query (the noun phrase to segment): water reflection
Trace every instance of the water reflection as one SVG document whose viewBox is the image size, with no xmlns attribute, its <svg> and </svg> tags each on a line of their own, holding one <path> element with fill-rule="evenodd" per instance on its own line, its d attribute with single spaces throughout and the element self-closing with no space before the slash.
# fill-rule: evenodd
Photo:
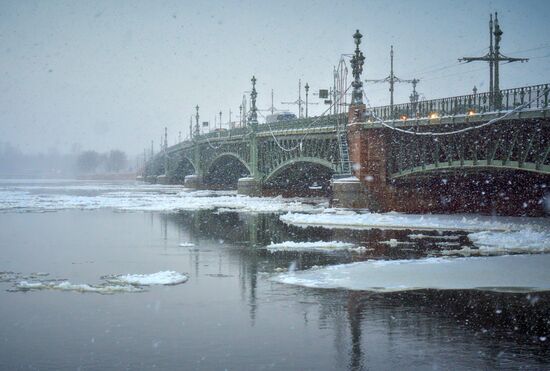
<svg viewBox="0 0 550 371">
<path fill-rule="evenodd" d="M 537 367 L 549 364 L 550 340 L 546 340 L 550 332 L 550 297 L 549 293 L 521 294 L 486 292 L 472 290 L 452 291 L 429 290 L 383 294 L 357 291 L 307 289 L 270 283 L 267 278 L 282 268 L 308 269 L 313 266 L 339 264 L 375 258 L 398 259 L 423 257 L 438 248 L 434 239 L 410 239 L 411 231 L 360 231 L 294 227 L 283 224 L 274 215 L 255 215 L 199 211 L 174 214 L 160 214 L 165 240 L 167 231 L 177 229 L 179 238 L 186 236 L 197 246 L 219 246 L 219 260 L 228 259 L 238 264 L 238 277 L 242 300 L 249 308 L 250 326 L 255 327 L 258 311 L 283 295 L 303 312 L 303 326 L 308 328 L 314 321 L 320 331 L 329 329 L 332 334 L 336 369 L 345 363 L 350 370 L 397 367 L 416 368 L 434 367 L 449 368 L 492 368 L 517 367 L 526 363 Z M 330 253 L 284 251 L 270 252 L 262 248 L 270 243 L 288 240 L 297 241 L 336 240 L 356 243 L 370 249 L 360 254 L 343 251 Z M 188 252 L 195 268 L 195 277 L 200 277 L 202 247 L 198 247 Z M 451 240 L 464 245 L 468 244 L 465 234 L 457 234 Z M 410 242 L 402 245 L 386 243 L 393 240 Z M 173 228 L 165 228 L 169 222 Z"/>
</svg>

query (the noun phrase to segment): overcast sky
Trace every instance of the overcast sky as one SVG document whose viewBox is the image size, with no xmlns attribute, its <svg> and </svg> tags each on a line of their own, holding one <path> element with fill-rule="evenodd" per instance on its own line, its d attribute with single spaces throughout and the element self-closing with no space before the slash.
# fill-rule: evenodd
<svg viewBox="0 0 550 371">
<path fill-rule="evenodd" d="M 332 70 L 343 53 L 351 53 L 354 48 L 352 36 L 357 27 L 364 35 L 362 49 L 366 57 L 363 78 L 380 79 L 389 75 L 389 47 L 395 45 L 395 74 L 402 79 L 421 78 L 417 89 L 426 99 L 466 94 L 476 85 L 482 92 L 488 88 L 488 67 L 486 63 L 458 64 L 458 57 L 483 55 L 488 49 L 488 19 L 491 12 L 498 11 L 503 32 L 502 51 L 505 55 L 533 58 L 527 63 L 515 63 L 502 66 L 501 87 L 505 88 L 550 82 L 550 41 L 548 37 L 550 0 L 485 1 L 481 0 L 385 1 L 169 1 L 0 1 L 0 142 L 9 141 L 25 152 L 40 152 L 55 148 L 64 153 L 77 144 L 84 149 L 106 150 L 119 147 L 131 154 L 140 153 L 154 140 L 156 147 L 166 125 L 169 132 L 169 144 L 173 144 L 180 130 L 185 137 L 195 105 L 200 105 L 201 121 L 212 121 L 221 109 L 226 122 L 230 108 L 237 117 L 243 93 L 250 89 L 250 77 L 256 74 L 259 109 L 271 106 L 270 93 L 274 89 L 275 107 L 297 112 L 297 107 L 279 103 L 298 99 L 298 79 L 309 83 L 312 92 L 332 85 Z M 364 89 L 373 105 L 389 104 L 388 85 L 369 84 Z M 396 103 L 406 102 L 411 91 L 409 83 L 396 86 Z M 325 106 L 310 106 L 310 113 L 319 113 Z"/>
</svg>

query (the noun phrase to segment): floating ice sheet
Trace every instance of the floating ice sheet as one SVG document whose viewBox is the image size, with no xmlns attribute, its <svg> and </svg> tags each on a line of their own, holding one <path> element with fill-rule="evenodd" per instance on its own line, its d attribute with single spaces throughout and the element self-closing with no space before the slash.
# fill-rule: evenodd
<svg viewBox="0 0 550 371">
<path fill-rule="evenodd" d="M 495 231 L 485 231 L 468 234 L 468 238 L 479 248 L 480 252 L 485 253 L 531 252 L 535 253 L 544 252 L 550 252 L 550 230 L 520 229 L 522 230 L 501 232 Z"/>
<path fill-rule="evenodd" d="M 408 237 L 409 238 L 413 240 L 424 239 L 446 240 L 456 240 L 460 239 L 461 236 L 457 235 L 436 235 L 416 234 L 409 234 Z"/>
<path fill-rule="evenodd" d="M 535 224 L 548 226 L 549 222 L 543 218 L 497 217 L 474 215 L 453 215 L 427 214 L 423 215 L 413 214 L 405 214 L 393 212 L 383 213 L 358 212 L 354 213 L 343 213 L 335 209 L 326 209 L 323 213 L 314 215 L 310 214 L 290 212 L 280 216 L 280 220 L 288 224 L 300 226 L 319 226 L 330 228 L 373 229 L 408 229 L 415 230 L 466 231 L 500 231 L 515 230 Z"/>
<path fill-rule="evenodd" d="M 174 285 L 183 283 L 187 281 L 188 277 L 181 273 L 173 271 L 160 271 L 160 272 L 149 274 L 133 274 L 110 276 L 104 278 L 109 282 L 125 283 L 133 285 L 147 286 L 156 285 Z"/>
<path fill-rule="evenodd" d="M 119 186 L 106 184 L 90 185 L 44 185 L 4 186 L 0 185 L 0 211 L 28 211 L 35 212 L 74 209 L 92 210 L 104 208 L 127 211 L 164 211 L 169 212 L 181 210 L 218 210 L 252 213 L 311 212 L 319 212 L 327 205 L 326 200 L 320 200 L 287 199 L 280 197 L 251 197 L 239 195 L 234 191 L 191 190 L 176 186 L 130 185 Z"/>
<path fill-rule="evenodd" d="M 47 290 L 72 291 L 77 292 L 88 293 L 111 294 L 125 292 L 139 292 L 144 290 L 142 288 L 132 285 L 114 285 L 108 284 L 98 285 L 78 284 L 74 284 L 68 281 L 30 281 L 19 281 L 11 291 L 24 291 Z"/>
<path fill-rule="evenodd" d="M 173 271 L 163 271 L 150 274 L 111 275 L 102 277 L 104 282 L 97 284 L 89 284 L 83 283 L 75 284 L 67 280 L 53 279 L 45 279 L 48 273 L 33 273 L 29 275 L 13 272 L 0 272 L 0 283 L 12 282 L 15 285 L 7 291 L 27 291 L 50 290 L 69 291 L 85 293 L 111 294 L 129 292 L 143 292 L 145 286 L 160 285 L 175 285 L 183 283 L 187 281 L 188 277 L 184 274 Z"/>
<path fill-rule="evenodd" d="M 271 278 L 275 281 L 282 283 L 318 288 L 340 288 L 352 290 L 363 290 L 381 292 L 385 292 L 427 289 L 481 289 L 499 291 L 512 291 L 517 292 L 550 290 L 550 255 L 515 255 L 488 257 L 450 258 L 429 258 L 414 260 L 394 260 L 370 261 L 332 266 L 320 269 L 294 272 L 281 274 Z"/>
<path fill-rule="evenodd" d="M 265 248 L 271 251 L 314 251 L 331 252 L 341 250 L 346 250 L 354 248 L 355 245 L 353 243 L 349 243 L 337 241 L 326 241 L 304 242 L 285 241 L 280 243 L 272 243 Z"/>
</svg>

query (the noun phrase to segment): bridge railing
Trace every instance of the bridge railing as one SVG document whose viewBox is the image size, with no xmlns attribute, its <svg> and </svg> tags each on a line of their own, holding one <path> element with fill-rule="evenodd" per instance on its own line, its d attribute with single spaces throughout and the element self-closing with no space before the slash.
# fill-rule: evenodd
<svg viewBox="0 0 550 371">
<path fill-rule="evenodd" d="M 309 128 L 315 128 L 335 126 L 337 122 L 335 115 L 320 116 L 315 117 L 303 118 L 285 121 L 281 121 L 268 124 L 266 123 L 260 123 L 257 128 L 257 133 L 263 133 L 271 131 L 292 130 L 297 130 Z M 200 135 L 199 139 L 222 139 L 246 135 L 251 130 L 247 127 L 239 127 L 227 130 L 219 130 L 206 133 Z M 346 119 L 348 118 L 344 113 L 341 118 Z"/>
<path fill-rule="evenodd" d="M 319 116 L 304 118 L 297 119 L 285 121 L 281 121 L 268 124 L 260 124 L 258 127 L 258 132 L 264 132 L 284 130 L 297 130 L 310 128 L 331 127 L 335 127 L 337 122 L 335 115 L 328 115 L 324 116 Z M 344 118 L 347 117 L 343 114 Z"/>
<path fill-rule="evenodd" d="M 410 118 L 424 118 L 434 116 L 447 116 L 464 115 L 497 111 L 508 111 L 533 100 L 527 107 L 529 109 L 544 108 L 548 108 L 549 100 L 548 84 L 537 85 L 503 90 L 500 91 L 500 95 L 488 92 L 445 98 L 421 101 L 414 103 L 409 103 L 376 107 L 372 109 L 377 117 L 386 120 L 394 120 Z"/>
</svg>

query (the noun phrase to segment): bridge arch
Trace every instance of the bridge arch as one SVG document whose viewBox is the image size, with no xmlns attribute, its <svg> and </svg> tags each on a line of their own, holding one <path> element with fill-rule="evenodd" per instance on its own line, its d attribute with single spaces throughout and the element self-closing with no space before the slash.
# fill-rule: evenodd
<svg viewBox="0 0 550 371">
<path fill-rule="evenodd" d="M 527 172 L 536 173 L 546 175 L 550 175 L 550 165 L 538 164 L 530 162 L 519 163 L 518 161 L 510 161 L 504 162 L 500 160 L 495 160 L 489 163 L 485 160 L 476 161 L 470 160 L 463 161 L 455 161 L 440 163 L 433 163 L 402 170 L 402 171 L 391 175 L 391 179 L 397 179 L 419 175 L 428 174 L 434 174 L 440 171 L 457 170 L 489 170 L 497 171 L 501 170 Z"/>
<path fill-rule="evenodd" d="M 335 171 L 335 166 L 330 162 L 321 158 L 311 157 L 297 157 L 286 161 L 280 164 L 267 175 L 264 180 L 263 185 L 264 190 L 269 194 L 280 194 L 292 196 L 297 195 L 303 196 L 310 195 L 321 196 L 330 194 L 330 181 Z"/>
<path fill-rule="evenodd" d="M 205 173 L 208 173 L 211 169 L 214 164 L 224 158 L 234 158 L 234 159 L 239 161 L 247 170 L 249 174 L 252 174 L 251 169 L 248 163 L 241 157 L 237 154 L 232 152 L 222 152 L 214 157 L 209 163 L 206 169 L 205 168 Z"/>
<path fill-rule="evenodd" d="M 196 167 L 193 161 L 188 157 L 184 155 L 174 156 L 173 158 L 169 158 L 168 171 L 168 175 L 171 183 L 183 183 L 186 175 L 196 174 Z"/>
<path fill-rule="evenodd" d="M 236 189 L 238 180 L 239 178 L 250 175 L 251 171 L 249 165 L 237 154 L 230 152 L 225 152 L 219 154 L 212 159 L 207 166 L 204 172 L 204 183 L 210 187 L 224 189 Z"/>
<path fill-rule="evenodd" d="M 286 161 L 280 164 L 271 171 L 265 178 L 265 182 L 269 182 L 275 177 L 279 175 L 282 172 L 289 167 L 298 163 L 309 163 L 323 166 L 332 171 L 336 170 L 334 165 L 330 162 L 326 160 L 320 158 L 310 157 L 298 157 Z"/>
</svg>

